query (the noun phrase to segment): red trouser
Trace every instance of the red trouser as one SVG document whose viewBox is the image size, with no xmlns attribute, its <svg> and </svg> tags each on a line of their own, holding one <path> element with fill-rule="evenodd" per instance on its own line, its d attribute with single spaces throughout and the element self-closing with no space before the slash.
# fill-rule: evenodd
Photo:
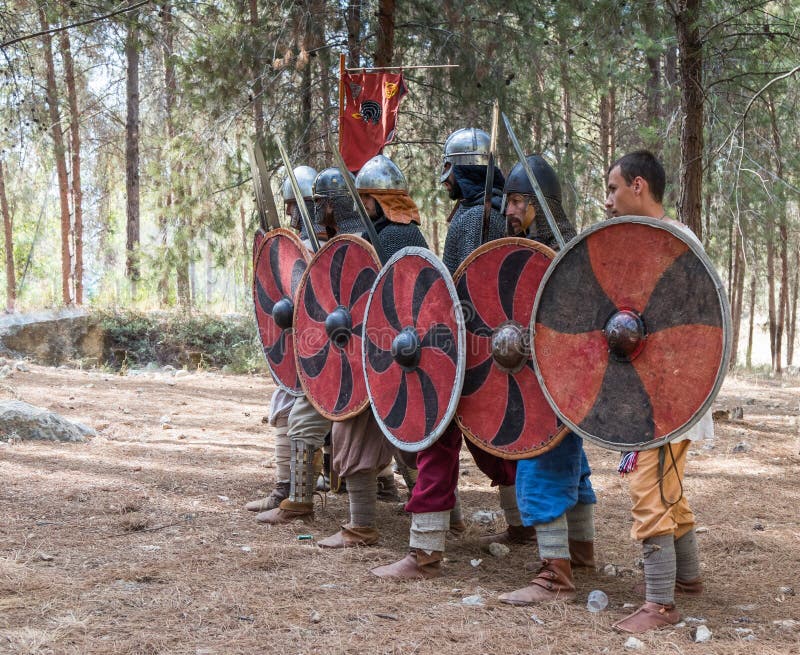
<svg viewBox="0 0 800 655">
<path fill-rule="evenodd" d="M 428 448 L 417 454 L 418 477 L 411 498 L 405 507 L 406 512 L 423 513 L 449 511 L 455 506 L 455 491 L 457 487 L 459 472 L 459 458 L 462 442 L 462 435 L 457 423 L 453 420 L 438 440 Z M 467 445 L 479 469 L 492 480 L 493 485 L 509 486 L 515 484 L 516 468 L 516 461 L 502 459 L 480 449 L 467 439 Z"/>
</svg>

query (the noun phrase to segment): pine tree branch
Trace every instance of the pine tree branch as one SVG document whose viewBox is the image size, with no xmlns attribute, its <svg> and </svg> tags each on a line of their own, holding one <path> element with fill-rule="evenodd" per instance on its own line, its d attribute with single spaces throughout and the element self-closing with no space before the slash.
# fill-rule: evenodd
<svg viewBox="0 0 800 655">
<path fill-rule="evenodd" d="M 71 24 L 17 37 L 6 42 L 0 43 L 0 49 L 10 46 L 23 41 L 46 35 L 53 34 L 66 30 L 81 26 L 98 22 L 114 16 L 128 12 L 150 3 L 150 0 L 142 0 L 137 3 L 110 13 L 88 19 Z"/>
</svg>

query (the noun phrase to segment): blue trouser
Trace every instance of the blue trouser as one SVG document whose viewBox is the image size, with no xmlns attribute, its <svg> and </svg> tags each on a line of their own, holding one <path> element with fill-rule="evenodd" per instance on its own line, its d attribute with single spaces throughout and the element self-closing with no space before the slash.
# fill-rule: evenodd
<svg viewBox="0 0 800 655">
<path fill-rule="evenodd" d="M 517 464 L 516 485 L 517 500 L 524 526 L 538 525 L 552 522 L 580 503 L 585 504 L 595 504 L 597 500 L 590 481 L 591 471 L 582 444 L 582 439 L 571 432 L 552 450 L 535 458 L 519 460 Z"/>
</svg>

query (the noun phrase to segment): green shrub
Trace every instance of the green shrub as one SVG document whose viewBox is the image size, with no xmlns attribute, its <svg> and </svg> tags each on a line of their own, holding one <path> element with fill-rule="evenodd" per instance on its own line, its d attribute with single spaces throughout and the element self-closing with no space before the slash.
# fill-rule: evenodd
<svg viewBox="0 0 800 655">
<path fill-rule="evenodd" d="M 222 316 L 202 314 L 187 315 L 179 312 L 140 312 L 129 310 L 107 310 L 96 312 L 105 333 L 104 359 L 112 367 L 141 367 L 153 361 L 161 366 L 219 368 L 226 366 L 233 372 L 266 372 L 267 369 L 253 317 L 248 315 L 228 314 Z"/>
</svg>

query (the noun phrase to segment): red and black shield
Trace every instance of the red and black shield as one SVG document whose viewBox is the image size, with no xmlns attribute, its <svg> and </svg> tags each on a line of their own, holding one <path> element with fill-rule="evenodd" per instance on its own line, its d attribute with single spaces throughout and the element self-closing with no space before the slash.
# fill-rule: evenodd
<svg viewBox="0 0 800 655">
<path fill-rule="evenodd" d="M 293 395 L 303 395 L 294 359 L 295 336 L 291 326 L 297 289 L 310 257 L 308 251 L 295 233 L 285 229 L 279 228 L 262 235 L 254 261 L 253 293 L 256 321 L 263 349 L 271 372 L 277 384 Z M 254 245 L 259 238 L 257 233 Z"/>
<path fill-rule="evenodd" d="M 407 247 L 396 253 L 382 269 L 370 294 L 364 326 L 364 372 L 374 415 L 387 438 L 399 448 L 406 451 L 418 451 L 427 447 L 439 437 L 453 418 L 463 382 L 464 366 L 464 321 L 458 306 L 456 292 L 448 271 L 429 250 L 416 247 Z"/>
<path fill-rule="evenodd" d="M 370 290 L 381 265 L 373 247 L 362 238 L 347 233 L 331 239 L 314 255 L 300 283 L 294 321 L 297 335 L 295 355 L 301 383 L 308 399 L 321 414 L 330 420 L 339 421 L 355 416 L 365 409 L 369 401 L 364 380 L 361 351 L 363 321 Z"/>
<path fill-rule="evenodd" d="M 706 412 L 722 384 L 730 353 L 730 314 L 722 284 L 697 239 L 677 223 L 641 217 L 624 217 L 600 223 L 577 236 L 555 259 L 540 285 L 532 320 L 534 364 L 545 394 L 564 422 L 581 435 L 614 450 L 641 450 L 655 447 L 679 436 Z"/>
<path fill-rule="evenodd" d="M 463 262 L 454 275 L 455 284 L 465 320 L 466 334 L 466 367 L 464 383 L 455 418 L 465 436 L 481 448 L 504 459 L 529 458 L 546 452 L 557 445 L 566 433 L 546 399 L 536 378 L 530 351 L 529 328 L 535 296 L 542 278 L 556 253 L 549 248 L 530 239 L 506 238 L 488 242 L 478 248 Z"/>
</svg>

